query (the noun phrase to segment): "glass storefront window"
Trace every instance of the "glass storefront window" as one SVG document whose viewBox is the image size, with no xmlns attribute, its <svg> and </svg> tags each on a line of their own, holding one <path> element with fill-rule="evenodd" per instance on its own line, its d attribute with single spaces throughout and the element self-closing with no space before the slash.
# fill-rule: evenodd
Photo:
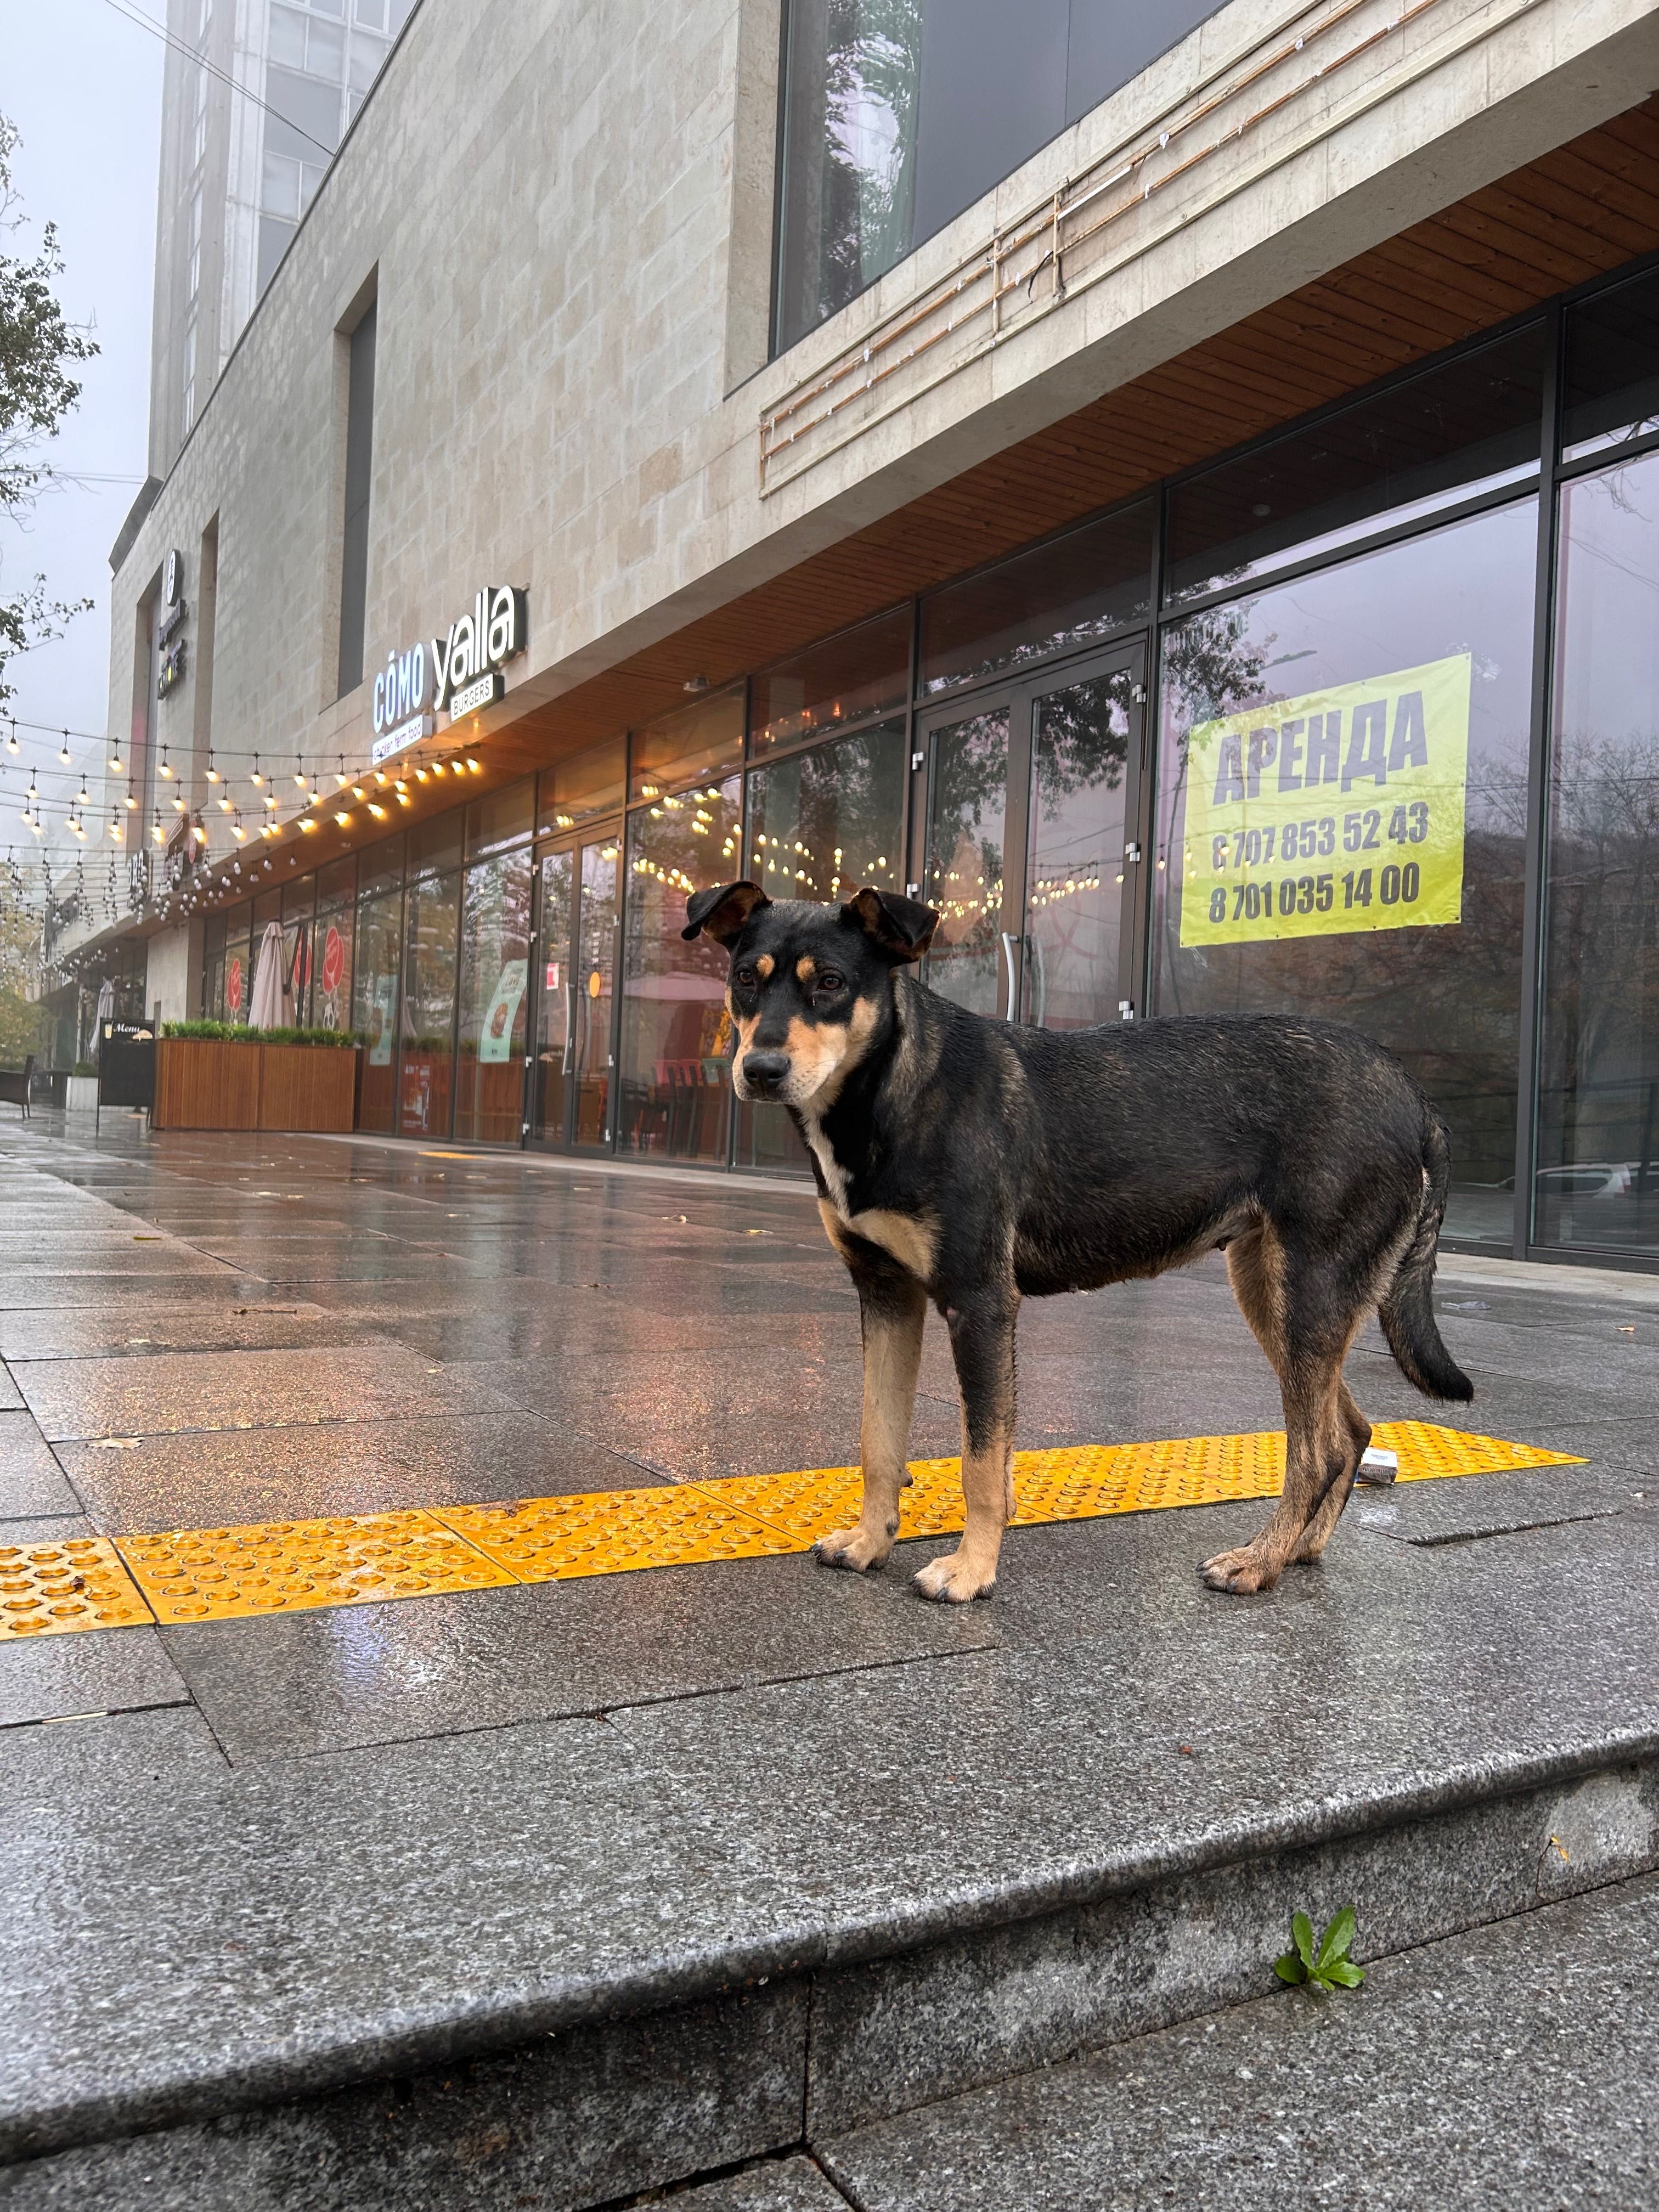
<svg viewBox="0 0 1659 2212">
<path fill-rule="evenodd" d="M 314 926 L 311 1004 L 306 1018 L 313 1025 L 338 1030 L 350 1027 L 351 986 L 356 861 L 350 856 L 319 870 L 317 881 L 317 914 Z"/>
<path fill-rule="evenodd" d="M 1166 632 L 1155 916 L 1154 1011 L 1313 1014 L 1353 1023 L 1401 1056 L 1450 1124 L 1455 1158 L 1449 1233 L 1507 1243 L 1511 1238 L 1536 507 L 1530 498 L 1197 616 Z"/>
<path fill-rule="evenodd" d="M 250 903 L 232 910 L 227 920 L 221 1000 L 221 1018 L 234 1022 L 246 1022 L 252 992 L 252 907 Z"/>
<path fill-rule="evenodd" d="M 1564 459 L 1574 460 L 1659 430 L 1659 272 L 1650 272 L 1571 307 L 1566 312 L 1563 410 Z"/>
<path fill-rule="evenodd" d="M 467 860 L 471 861 L 509 849 L 514 845 L 528 842 L 535 827 L 535 780 L 528 778 L 472 802 L 466 809 L 465 843 Z"/>
<path fill-rule="evenodd" d="M 404 868 L 404 839 L 400 835 L 364 848 L 359 861 L 358 893 L 361 898 L 402 884 Z"/>
<path fill-rule="evenodd" d="M 289 1022 L 302 1025 L 307 1022 L 313 962 L 313 939 L 317 889 L 314 874 L 285 886 L 283 894 L 283 925 L 287 997 L 290 1002 L 284 1017 Z"/>
<path fill-rule="evenodd" d="M 729 1079 L 729 1022 L 724 1002 L 727 959 L 708 939 L 683 940 L 686 897 L 695 890 L 739 876 L 740 780 L 735 774 L 715 784 L 636 810 L 628 819 L 618 1145 L 624 1151 L 699 1159 L 725 1164 L 732 1095 Z"/>
<path fill-rule="evenodd" d="M 538 836 L 556 835 L 599 814 L 620 811 L 625 795 L 627 739 L 620 736 L 552 765 L 538 776 L 536 822 Z"/>
<path fill-rule="evenodd" d="M 787 0 L 780 171 L 776 350 L 783 350 L 848 301 L 1218 9 L 1221 0 L 1160 0 L 1158 6 L 1102 5 L 1102 0 L 1030 0 L 1017 9 L 999 0 Z"/>
<path fill-rule="evenodd" d="M 1575 481 L 1561 491 L 1554 693 L 1548 794 L 1544 994 L 1534 1241 L 1541 1244 L 1659 1249 L 1659 457 L 1651 456 Z"/>
<path fill-rule="evenodd" d="M 455 807 L 414 827 L 407 833 L 408 872 L 410 878 L 441 872 L 459 864 L 462 855 L 463 810 Z"/>
<path fill-rule="evenodd" d="M 225 950 L 227 937 L 227 919 L 223 915 L 210 915 L 204 923 L 203 955 L 204 1001 L 206 1012 L 210 1018 L 225 1018 Z"/>
<path fill-rule="evenodd" d="M 1535 473 L 1540 447 L 1546 328 L 1540 322 L 1433 368 L 1173 486 L 1169 495 L 1166 596 L 1174 604 L 1200 597 L 1342 545 L 1391 523 L 1401 523 Z"/>
<path fill-rule="evenodd" d="M 460 989 L 454 1135 L 483 1142 L 517 1143 L 523 1121 L 532 860 L 528 848 L 474 866 L 465 873 L 461 924 Z"/>
<path fill-rule="evenodd" d="M 632 799 L 654 801 L 692 780 L 716 784 L 742 763 L 744 715 L 744 686 L 738 685 L 708 696 L 632 732 L 629 741 L 629 794 Z"/>
<path fill-rule="evenodd" d="M 921 689 L 929 694 L 1146 623 L 1150 605 L 1155 502 L 1146 500 L 927 596 L 921 606 Z"/>
<path fill-rule="evenodd" d="M 905 769 L 905 729 L 902 720 L 773 763 L 750 774 L 747 874 L 775 897 L 797 897 L 823 902 L 843 899 L 865 884 L 896 890 L 902 889 L 901 844 Z M 749 1165 L 800 1167 L 805 1157 L 787 1113 L 775 1104 L 739 1108 L 738 1158 Z"/>
<path fill-rule="evenodd" d="M 759 753 L 903 706 L 908 691 L 912 611 L 908 604 L 818 643 L 757 675 L 750 686 L 750 752 Z"/>
<path fill-rule="evenodd" d="M 404 1009 L 398 1083 L 398 1128 L 401 1134 L 434 1137 L 450 1133 L 460 876 L 457 873 L 412 883 L 407 892 Z"/>
<path fill-rule="evenodd" d="M 352 1026 L 364 1040 L 359 1107 L 359 1126 L 367 1130 L 391 1132 L 395 1123 L 395 1089 L 402 943 L 403 894 L 400 889 L 380 890 L 360 899 L 357 910 L 355 970 L 352 980 Z"/>
</svg>

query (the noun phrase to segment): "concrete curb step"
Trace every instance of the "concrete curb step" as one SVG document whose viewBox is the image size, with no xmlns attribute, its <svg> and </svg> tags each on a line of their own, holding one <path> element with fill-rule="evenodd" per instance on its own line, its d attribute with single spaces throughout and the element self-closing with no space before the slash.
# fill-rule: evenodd
<svg viewBox="0 0 1659 2212">
<path fill-rule="evenodd" d="M 1350 1902 L 1358 1908 L 1362 1962 L 1486 1927 L 1659 1868 L 1659 1757 L 1610 1757 L 1606 1765 L 1517 1790 L 1498 1783 L 1413 1819 L 1378 1811 L 1377 1824 L 1314 1844 L 1196 1865 L 1066 1908 L 851 1964 L 780 1976 L 662 2010 L 573 2027 L 504 2055 L 76 2148 L 0 2169 L 0 2203 L 9 2212 L 172 2212 L 234 2205 L 238 2212 L 402 2212 L 435 2205 L 581 2212 L 805 2145 L 827 2145 L 928 2107 L 1263 1996 L 1297 1907 L 1320 1922 Z M 704 2212 L 810 2212 L 838 2198 L 814 2165 L 787 2160 L 709 2185 Z"/>
</svg>

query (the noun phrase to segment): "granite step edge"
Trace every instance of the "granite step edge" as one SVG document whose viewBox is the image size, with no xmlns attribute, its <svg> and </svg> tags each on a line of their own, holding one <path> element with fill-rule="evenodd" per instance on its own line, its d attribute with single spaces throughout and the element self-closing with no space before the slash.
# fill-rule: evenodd
<svg viewBox="0 0 1659 2212">
<path fill-rule="evenodd" d="M 1387 1874 L 1397 1893 L 1434 1867 L 1438 1918 L 1395 1902 L 1381 1917 L 1367 1909 L 1357 1954 L 1378 1940 L 1397 1948 L 1531 1906 L 1546 1881 L 1555 1895 L 1659 1866 L 1659 1741 L 1583 1747 L 1396 1793 L 1356 1823 L 1352 1805 L 1315 1808 L 1273 1831 L 1215 1831 L 1189 1852 L 1144 1855 L 1037 1891 L 964 1899 L 956 1918 L 940 1905 L 915 1941 L 830 1944 L 821 1929 L 813 1940 L 724 1947 L 629 1978 L 580 1977 L 470 2014 L 398 2021 L 393 2032 L 353 2037 L 299 2061 L 283 2051 L 252 2065 L 199 2067 L 44 2108 L 17 2105 L 0 2127 L 0 2166 L 88 2145 L 362 2094 L 440 2071 L 490 2067 L 551 2039 L 655 2038 L 698 2007 L 738 2008 L 769 1986 L 805 1990 L 812 2020 L 801 2056 L 803 2106 L 824 2126 L 844 2129 L 1235 2002 L 1285 1940 L 1291 1909 L 1330 1911 Z M 1601 1832 L 1559 1801 L 1612 1790 Z M 1585 1838 L 1540 1870 L 1540 1838 L 1566 1828 Z M 1047 1994 L 1036 2008 L 1007 2002 L 1041 1983 Z M 1171 1965 L 1171 1930 L 1180 1933 L 1183 1958 Z M 1208 1945 L 1190 1941 L 1194 1927 L 1213 1931 Z"/>
</svg>

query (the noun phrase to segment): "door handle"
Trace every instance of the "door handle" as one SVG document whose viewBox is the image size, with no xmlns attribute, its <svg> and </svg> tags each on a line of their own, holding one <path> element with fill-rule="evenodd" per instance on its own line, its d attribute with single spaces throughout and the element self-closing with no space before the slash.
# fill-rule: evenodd
<svg viewBox="0 0 1659 2212">
<path fill-rule="evenodd" d="M 568 1077 L 572 1070 L 573 1055 L 575 1044 L 575 1019 L 576 1009 L 575 989 L 574 983 L 568 983 L 565 988 L 566 1012 L 566 1033 L 562 1067 L 562 1073 Z"/>
<path fill-rule="evenodd" d="M 1006 969 L 1008 991 L 1006 1020 L 1013 1023 L 1018 1018 L 1018 979 L 1014 951 L 1015 945 L 1023 945 L 1023 939 L 1006 931 L 1001 933 L 1001 945 Z"/>
</svg>

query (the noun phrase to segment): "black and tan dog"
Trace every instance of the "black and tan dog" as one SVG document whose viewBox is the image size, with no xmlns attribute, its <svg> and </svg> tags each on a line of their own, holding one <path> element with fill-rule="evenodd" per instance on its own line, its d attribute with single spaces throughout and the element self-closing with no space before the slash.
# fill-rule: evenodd
<svg viewBox="0 0 1659 2212">
<path fill-rule="evenodd" d="M 1446 1127 L 1399 1062 L 1352 1029 L 1297 1017 L 1173 1018 L 1063 1033 L 1011 1025 L 969 1013 L 921 987 L 913 973 L 938 920 L 927 907 L 866 887 L 842 906 L 771 900 L 750 881 L 699 891 L 688 901 L 688 939 L 702 932 L 727 950 L 738 1097 L 782 1102 L 811 1149 L 824 1226 L 857 1285 L 863 1331 L 862 1510 L 857 1525 L 820 1540 L 821 1559 L 860 1571 L 884 1563 L 895 1540 L 927 1300 L 946 1319 L 962 1395 L 965 1529 L 957 1548 L 915 1576 L 923 1595 L 955 1601 L 989 1595 L 1014 1498 L 1015 1331 L 1020 1299 L 1153 1275 L 1224 1246 L 1234 1295 L 1279 1379 L 1289 1443 L 1279 1505 L 1252 1542 L 1206 1562 L 1205 1580 L 1231 1593 L 1270 1589 L 1289 1563 L 1318 1559 L 1344 1507 L 1371 1431 L 1343 1382 L 1344 1358 L 1374 1308 L 1401 1370 L 1425 1395 L 1466 1401 L 1474 1393 L 1438 1336 L 1430 1293 L 1451 1165 Z"/>
</svg>

